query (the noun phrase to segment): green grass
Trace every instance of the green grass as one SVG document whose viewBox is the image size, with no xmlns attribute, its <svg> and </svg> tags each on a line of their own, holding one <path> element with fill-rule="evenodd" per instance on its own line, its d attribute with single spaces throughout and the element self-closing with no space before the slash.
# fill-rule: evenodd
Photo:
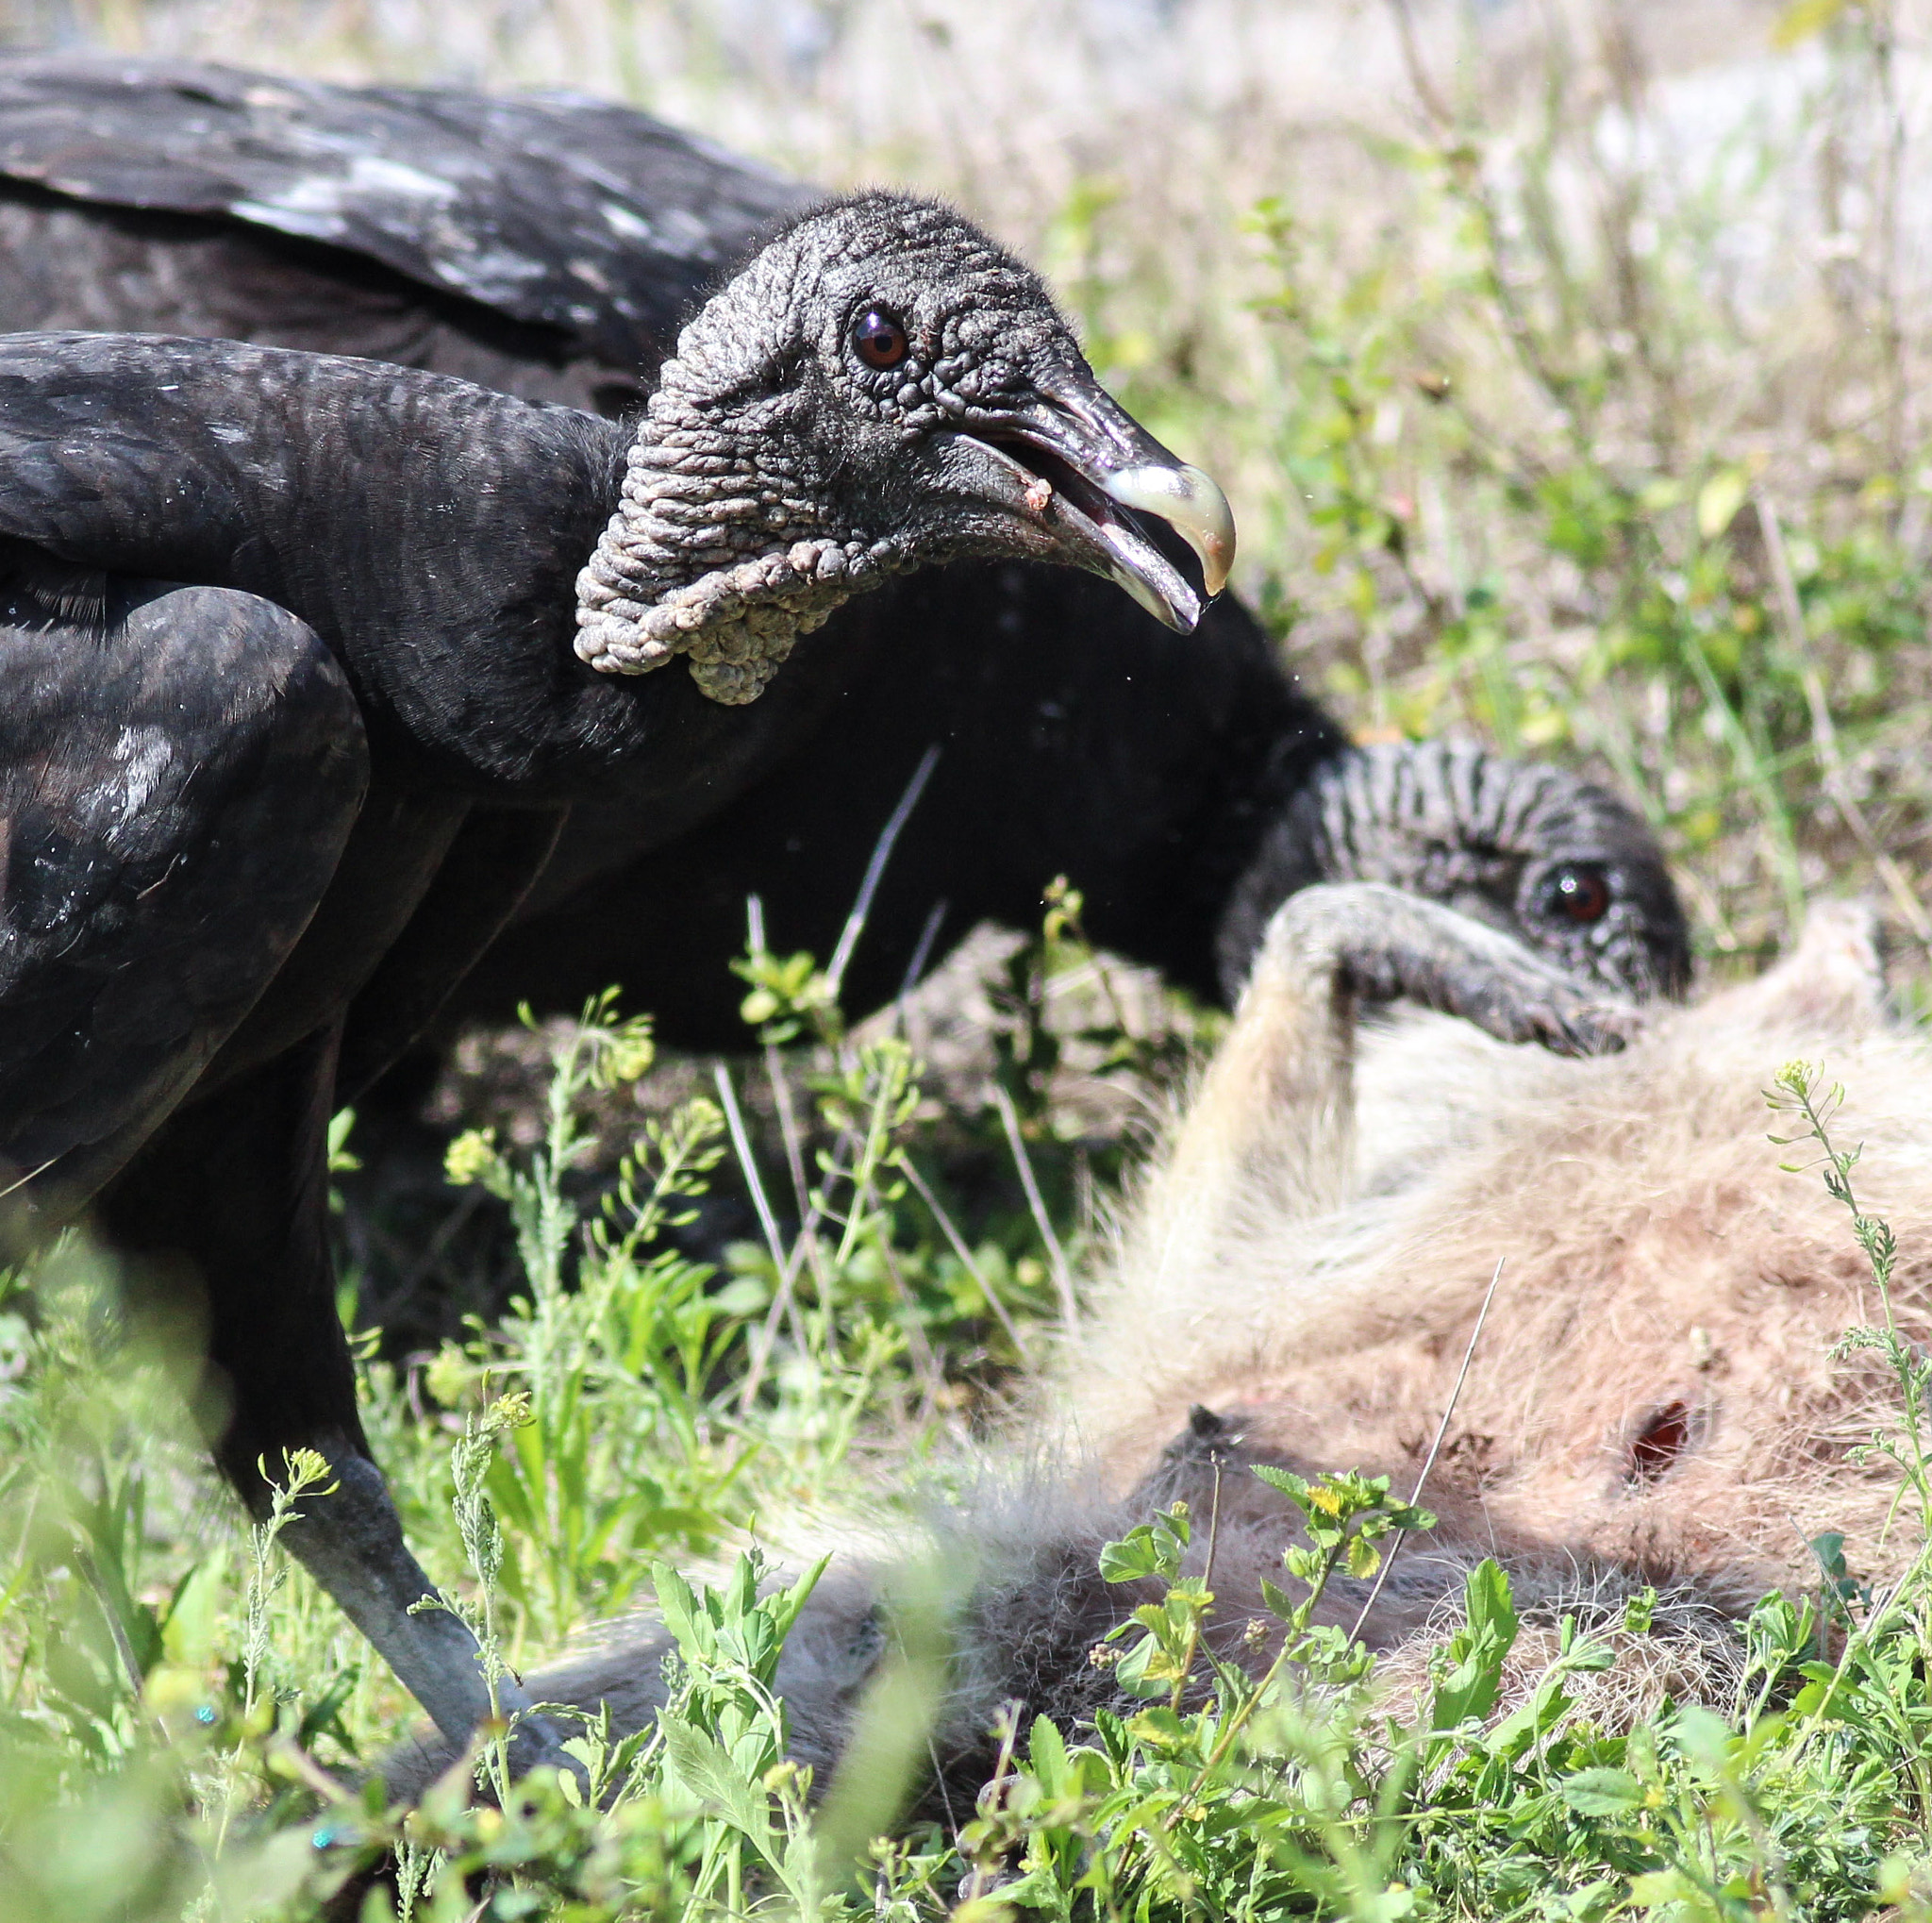
<svg viewBox="0 0 1932 1923">
<path fill-rule="evenodd" d="M 452 1781 L 402 1826 L 354 1785 L 411 1716 L 382 1667 L 204 1469 L 176 1331 L 117 1310 L 111 1262 L 75 1238 L 0 1296 L 0 1920 L 316 1916 L 341 1879 L 393 1848 L 402 1870 L 364 1916 L 852 1915 L 1805 1917 L 1932 1913 L 1927 1562 L 1875 1597 L 1820 1543 L 1820 1593 L 1759 1607 L 1736 1702 L 1669 1707 L 1631 1735 L 1593 1724 L 1579 1682 L 1640 1659 L 1646 1624 L 1573 1624 L 1521 1706 L 1491 1714 L 1520 1626 L 1500 1572 L 1478 1570 L 1423 1702 L 1395 1712 L 1373 1698 L 1360 1652 L 1307 1628 L 1309 1588 L 1386 1547 L 1388 1493 L 1341 1476 L 1323 1493 L 1333 1538 L 1281 1579 L 1290 1658 L 1264 1688 L 1210 1664 L 1186 1583 L 1111 1647 L 1145 1706 L 1090 1731 L 1034 1725 L 958 1831 L 876 1838 L 893 1812 L 847 1796 L 812 1817 L 768 1685 L 789 1594 L 754 1597 L 742 1558 L 794 1519 L 879 1500 L 983 1418 L 1042 1340 L 1155 1101 L 1214 1024 L 1141 987 L 1109 994 L 1064 898 L 1041 936 L 993 968 L 972 1065 L 925 1067 L 889 1024 L 848 1035 L 809 960 L 749 957 L 747 1050 L 722 1087 L 705 1065 L 652 1063 L 645 1032 L 609 1009 L 523 1042 L 541 1084 L 493 1137 L 467 1131 L 451 1149 L 452 1202 L 499 1212 L 515 1243 L 518 1301 L 429 1355 L 388 1362 L 363 1330 L 364 1408 L 418 1552 L 519 1668 L 610 1612 L 661 1604 L 682 1651 L 675 1714 L 644 1743 L 578 1739 L 608 1809 L 546 1783 L 481 1809 Z M 1712 967 L 1745 973 L 1784 938 L 1807 896 L 1872 888 L 1919 940 L 1932 798 L 1932 665 L 1923 608 L 1932 508 L 1927 336 L 1899 209 L 1926 159 L 1899 115 L 1898 25 L 1882 0 L 1766 10 L 1761 42 L 1786 101 L 1667 165 L 1674 8 L 1583 8 L 1506 44 L 1485 16 L 1418 7 L 1413 65 L 1384 12 L 1358 16 L 1360 84 L 1326 117 L 1284 53 L 1256 52 L 1257 87 L 1216 95 L 1208 42 L 1185 23 L 1153 104 L 1095 54 L 1075 7 L 826 8 L 831 50 L 804 80 L 703 7 L 440 5 L 82 8 L 97 39 L 325 70 L 608 85 L 830 180 L 893 175 L 950 188 L 1051 266 L 1104 376 L 1166 439 L 1228 477 L 1244 524 L 1242 580 L 1301 670 L 1363 733 L 1459 731 L 1601 770 L 1639 797 L 1677 860 Z M 1899 1375 L 1903 1527 L 1924 1532 L 1924 1363 L 1863 1331 Z M 708 1184 L 769 1204 L 716 1268 L 680 1251 Z M 890 1759 L 928 1678 L 898 1672 L 866 1736 Z M 1172 1573 L 1176 1517 L 1109 1552 L 1118 1573 Z M 1795 1135 L 1830 1117 L 1802 1079 L 1783 1088 Z M 1232 1 L 1217 32 L 1259 33 L 1269 8 Z M 1014 1167 L 1015 1134 L 1037 1179 L 1049 1238 Z M 1769 234 L 1769 273 L 1723 243 Z M 1880 1225 L 1846 1226 L 1882 1271 Z M 1091 75 L 1077 100 L 1048 95 L 1064 70 Z"/>
<path fill-rule="evenodd" d="M 948 1230 L 907 1178 L 941 1125 L 1006 1141 L 1006 1108 L 1048 1194 L 1079 1145 L 1057 1137 L 1051 1079 L 974 1114 L 931 1115 L 903 1042 L 844 1033 L 815 973 L 754 957 L 755 1014 L 816 1035 L 803 1081 L 822 1136 L 798 1237 L 731 1249 L 727 1274 L 687 1260 L 667 1238 L 724 1168 L 726 1115 L 704 1095 L 641 1123 L 613 1182 L 583 1192 L 569 1179 L 597 1146 L 584 1118 L 651 1070 L 647 1031 L 605 1002 L 555 1030 L 540 1141 L 509 1153 L 474 1131 L 452 1144 L 450 1175 L 505 1201 L 527 1283 L 509 1313 L 408 1374 L 365 1359 L 364 1396 L 412 1538 L 499 1660 L 522 1665 L 591 1620 L 655 1600 L 680 1652 L 671 1706 L 653 1731 L 622 1739 L 593 1724 L 571 1739 L 589 1787 L 547 1776 L 507 1788 L 499 1732 L 406 1816 L 358 1782 L 408 1720 L 395 1687 L 274 1542 L 322 1466 L 296 1459 L 276 1517 L 248 1530 L 198 1464 L 178 1348 L 116 1307 L 109 1262 L 75 1238 L 7 1299 L 0 1616 L 0 1918 L 317 1917 L 339 1886 L 394 1856 L 398 1877 L 329 1914 L 443 1918 L 798 1915 L 1759 1917 L 1926 1914 L 1931 1558 L 1874 1596 L 1818 1545 L 1825 1580 L 1812 1600 L 1767 1597 L 1740 1631 L 1747 1660 L 1731 1703 L 1671 1704 L 1631 1731 L 1593 1722 L 1572 1684 L 1642 1660 L 1654 1605 L 1640 1597 L 1615 1625 L 1565 1620 L 1553 1657 L 1497 1711 L 1519 1625 L 1504 1572 L 1484 1563 L 1418 1702 L 1380 1701 L 1368 1652 L 1311 1616 L 1331 1574 L 1372 1575 L 1400 1530 L 1427 1526 L 1378 1483 L 1340 1471 L 1314 1483 L 1263 1469 L 1303 1534 L 1272 1595 L 1282 1655 L 1258 1681 L 1212 1654 L 1201 1633 L 1212 1595 L 1178 1570 L 1194 1521 L 1177 1505 L 1102 1553 L 1103 1577 L 1162 1585 L 1099 1653 L 1140 1712 L 1008 1731 L 996 1773 L 955 1831 L 893 1828 L 937 1679 L 913 1619 L 869 1691 L 855 1741 L 874 1765 L 814 1810 L 810 1777 L 785 1761 L 785 1712 L 771 1684 L 785 1630 L 819 1572 L 765 1584 L 758 1525 L 881 1494 L 881 1461 L 903 1491 L 908 1459 L 943 1439 L 950 1356 L 996 1375 L 1044 1332 L 1051 1284 L 993 1308 L 986 1285 L 1044 1263 L 1026 1211 Z M 1093 958 L 1070 937 L 1063 912 L 1012 969 L 1120 1072 L 1159 1078 L 1173 1051 L 1094 1023 Z M 1774 1092 L 1785 1135 L 1822 1165 L 1889 1308 L 1890 1230 L 1862 1214 L 1818 1073 L 1794 1064 Z M 1877 1349 L 1900 1381 L 1899 1425 L 1874 1444 L 1899 1466 L 1907 1523 L 1922 1536 L 1932 1496 L 1921 1414 L 1932 1365 L 1890 1334 L 1890 1320 L 1844 1339 Z M 1008 1062 L 1055 1053 L 1009 1034 Z M 705 1556 L 709 1584 L 676 1571 Z"/>
</svg>

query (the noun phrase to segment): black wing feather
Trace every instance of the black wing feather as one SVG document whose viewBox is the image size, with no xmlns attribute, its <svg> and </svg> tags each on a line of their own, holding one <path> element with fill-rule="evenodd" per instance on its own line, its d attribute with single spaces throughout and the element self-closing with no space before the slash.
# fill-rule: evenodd
<svg viewBox="0 0 1932 1923">
<path fill-rule="evenodd" d="M 641 342 L 666 341 L 701 290 L 741 253 L 757 229 L 809 202 L 810 192 L 628 108 L 565 93 L 502 98 L 461 90 L 350 89 L 195 62 L 32 56 L 0 61 L 0 175 L 92 204 L 231 219 L 360 254 L 420 284 L 462 295 L 517 321 L 555 326 L 615 367 L 638 362 Z"/>
<path fill-rule="evenodd" d="M 238 592 L 82 577 L 15 560 L 0 579 L 0 1155 L 20 1176 L 42 1172 L 65 1200 L 81 1199 L 107 1179 L 179 1100 L 293 948 L 327 882 L 365 790 L 368 759 L 353 699 L 341 670 L 310 628 L 273 604 Z"/>
</svg>

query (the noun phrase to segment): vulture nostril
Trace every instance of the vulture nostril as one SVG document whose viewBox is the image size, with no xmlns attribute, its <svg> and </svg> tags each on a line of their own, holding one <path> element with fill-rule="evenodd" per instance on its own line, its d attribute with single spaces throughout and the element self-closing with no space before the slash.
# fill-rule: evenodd
<svg viewBox="0 0 1932 1923">
<path fill-rule="evenodd" d="M 1626 1480 L 1637 1487 L 1654 1484 L 1669 1472 L 1692 1441 L 1693 1413 L 1686 1402 L 1674 1401 L 1661 1407 L 1645 1419 L 1629 1445 Z"/>
</svg>

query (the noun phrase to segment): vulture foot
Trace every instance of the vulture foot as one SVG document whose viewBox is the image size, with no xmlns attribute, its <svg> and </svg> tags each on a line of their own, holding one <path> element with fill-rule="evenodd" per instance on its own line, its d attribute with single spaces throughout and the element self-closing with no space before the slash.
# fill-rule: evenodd
<svg viewBox="0 0 1932 1923">
<path fill-rule="evenodd" d="M 325 1449 L 335 1485 L 328 1494 L 303 1497 L 303 1513 L 286 1528 L 282 1540 L 391 1666 L 449 1744 L 461 1747 L 492 1714 L 516 1720 L 510 1753 L 518 1775 L 540 1764 L 579 1768 L 562 1750 L 560 1735 L 547 1720 L 531 1715 L 532 1700 L 509 1672 L 498 1678 L 492 1698 L 476 1636 L 446 1603 L 406 1545 L 393 1504 L 376 1466 L 341 1436 Z"/>
</svg>

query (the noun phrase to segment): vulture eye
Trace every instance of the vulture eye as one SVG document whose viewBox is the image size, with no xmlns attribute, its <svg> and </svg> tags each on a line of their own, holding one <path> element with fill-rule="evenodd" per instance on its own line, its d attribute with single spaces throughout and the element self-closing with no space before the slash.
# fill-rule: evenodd
<svg viewBox="0 0 1932 1923">
<path fill-rule="evenodd" d="M 1609 882 L 1600 868 L 1586 864 L 1567 864 L 1555 871 L 1545 887 L 1545 906 L 1550 912 L 1581 927 L 1600 922 L 1611 905 L 1612 894 Z"/>
<path fill-rule="evenodd" d="M 855 322 L 852 332 L 853 348 L 864 363 L 874 369 L 889 370 L 900 365 L 908 357 L 910 343 L 904 326 L 891 313 L 879 309 L 869 309 Z"/>
</svg>

